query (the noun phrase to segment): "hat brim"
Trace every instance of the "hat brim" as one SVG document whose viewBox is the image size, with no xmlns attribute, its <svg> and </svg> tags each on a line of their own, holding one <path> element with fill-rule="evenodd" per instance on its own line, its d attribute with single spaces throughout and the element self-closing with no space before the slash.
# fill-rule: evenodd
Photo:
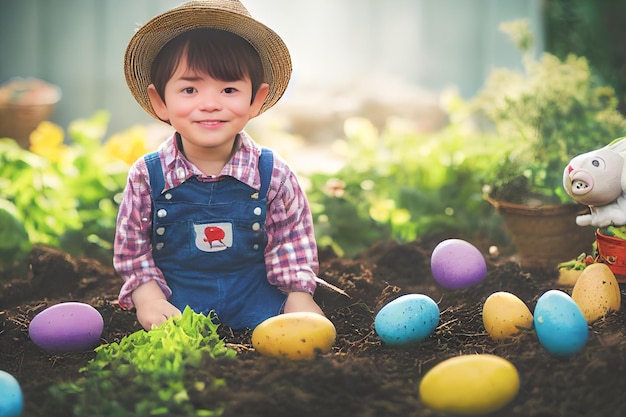
<svg viewBox="0 0 626 417">
<path fill-rule="evenodd" d="M 260 114 L 273 106 L 285 92 L 292 72 L 292 64 L 288 49 L 283 41 L 274 31 L 248 15 L 246 10 L 236 10 L 223 4 L 228 2 L 205 2 L 193 1 L 170 10 L 153 18 L 138 29 L 128 44 L 124 59 L 124 69 L 126 81 L 132 94 L 143 109 L 155 118 L 160 120 L 153 109 L 146 89 L 152 82 L 150 78 L 151 66 L 158 53 L 165 44 L 180 34 L 193 29 L 202 28 L 209 28 L 225 30 L 240 36 L 251 44 L 259 54 L 264 71 L 265 82 L 269 84 L 269 92 L 260 110 Z"/>
</svg>

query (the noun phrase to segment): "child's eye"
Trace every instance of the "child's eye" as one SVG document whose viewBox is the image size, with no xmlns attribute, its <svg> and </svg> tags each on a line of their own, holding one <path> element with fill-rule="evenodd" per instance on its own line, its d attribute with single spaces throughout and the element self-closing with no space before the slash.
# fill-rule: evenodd
<svg viewBox="0 0 626 417">
<path fill-rule="evenodd" d="M 232 87 L 228 87 L 223 90 L 224 92 L 224 93 L 228 94 L 232 94 L 236 92 L 237 90 L 236 88 Z"/>
<path fill-rule="evenodd" d="M 185 94 L 193 94 L 195 92 L 195 88 L 191 87 L 189 87 L 182 89 L 182 91 Z"/>
</svg>

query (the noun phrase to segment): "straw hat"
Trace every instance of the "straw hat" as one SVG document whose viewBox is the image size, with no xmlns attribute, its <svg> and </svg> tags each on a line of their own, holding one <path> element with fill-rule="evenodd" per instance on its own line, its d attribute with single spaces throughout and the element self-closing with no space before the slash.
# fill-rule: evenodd
<svg viewBox="0 0 626 417">
<path fill-rule="evenodd" d="M 243 5 L 237 0 L 195 0 L 183 4 L 153 18 L 139 28 L 129 42 L 124 59 L 124 70 L 127 83 L 134 97 L 143 108 L 154 117 L 160 120 L 152 108 L 147 92 L 147 87 L 151 84 L 150 73 L 152 63 L 161 48 L 168 42 L 183 32 L 199 28 L 209 28 L 225 30 L 240 36 L 251 44 L 259 54 L 265 74 L 265 80 L 269 85 L 269 93 L 261 108 L 261 113 L 273 106 L 284 93 L 290 78 L 292 67 L 289 51 L 280 37 L 271 29 L 254 19 Z"/>
</svg>

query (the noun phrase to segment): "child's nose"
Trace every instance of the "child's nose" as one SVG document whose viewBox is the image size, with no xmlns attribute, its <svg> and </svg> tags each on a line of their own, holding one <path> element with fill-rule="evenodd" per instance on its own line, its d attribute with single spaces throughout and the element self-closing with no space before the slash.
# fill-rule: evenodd
<svg viewBox="0 0 626 417">
<path fill-rule="evenodd" d="M 212 111 L 219 110 L 221 107 L 220 95 L 219 92 L 205 91 L 200 98 L 200 104 L 199 106 L 201 110 L 208 111 Z"/>
</svg>

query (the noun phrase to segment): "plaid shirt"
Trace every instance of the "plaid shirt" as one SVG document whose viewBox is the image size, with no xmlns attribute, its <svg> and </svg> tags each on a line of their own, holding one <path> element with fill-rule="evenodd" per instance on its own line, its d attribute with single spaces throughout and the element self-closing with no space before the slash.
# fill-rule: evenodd
<svg viewBox="0 0 626 417">
<path fill-rule="evenodd" d="M 268 243 L 265 249 L 266 268 L 268 281 L 285 292 L 301 291 L 313 294 L 316 287 L 316 274 L 318 270 L 317 249 L 310 210 L 307 199 L 294 174 L 284 161 L 275 154 L 272 180 L 268 193 L 268 207 L 266 223 Z M 119 305 L 127 310 L 133 308 L 131 294 L 136 287 L 154 279 L 168 298 L 172 294 L 162 273 L 156 265 L 152 256 L 151 236 L 152 232 L 151 204 L 149 176 L 144 159 L 140 158 L 129 170 L 128 180 L 119 209 L 114 247 L 114 268 L 125 280 L 119 296 Z M 176 146 L 176 133 L 160 146 L 159 153 L 165 177 L 165 191 L 178 186 L 195 175 L 200 181 L 216 181 L 225 176 L 231 176 L 256 189 L 260 189 L 260 178 L 257 165 L 261 149 L 244 131 L 237 136 L 239 148 L 217 177 L 207 176 L 187 160 Z"/>
</svg>

